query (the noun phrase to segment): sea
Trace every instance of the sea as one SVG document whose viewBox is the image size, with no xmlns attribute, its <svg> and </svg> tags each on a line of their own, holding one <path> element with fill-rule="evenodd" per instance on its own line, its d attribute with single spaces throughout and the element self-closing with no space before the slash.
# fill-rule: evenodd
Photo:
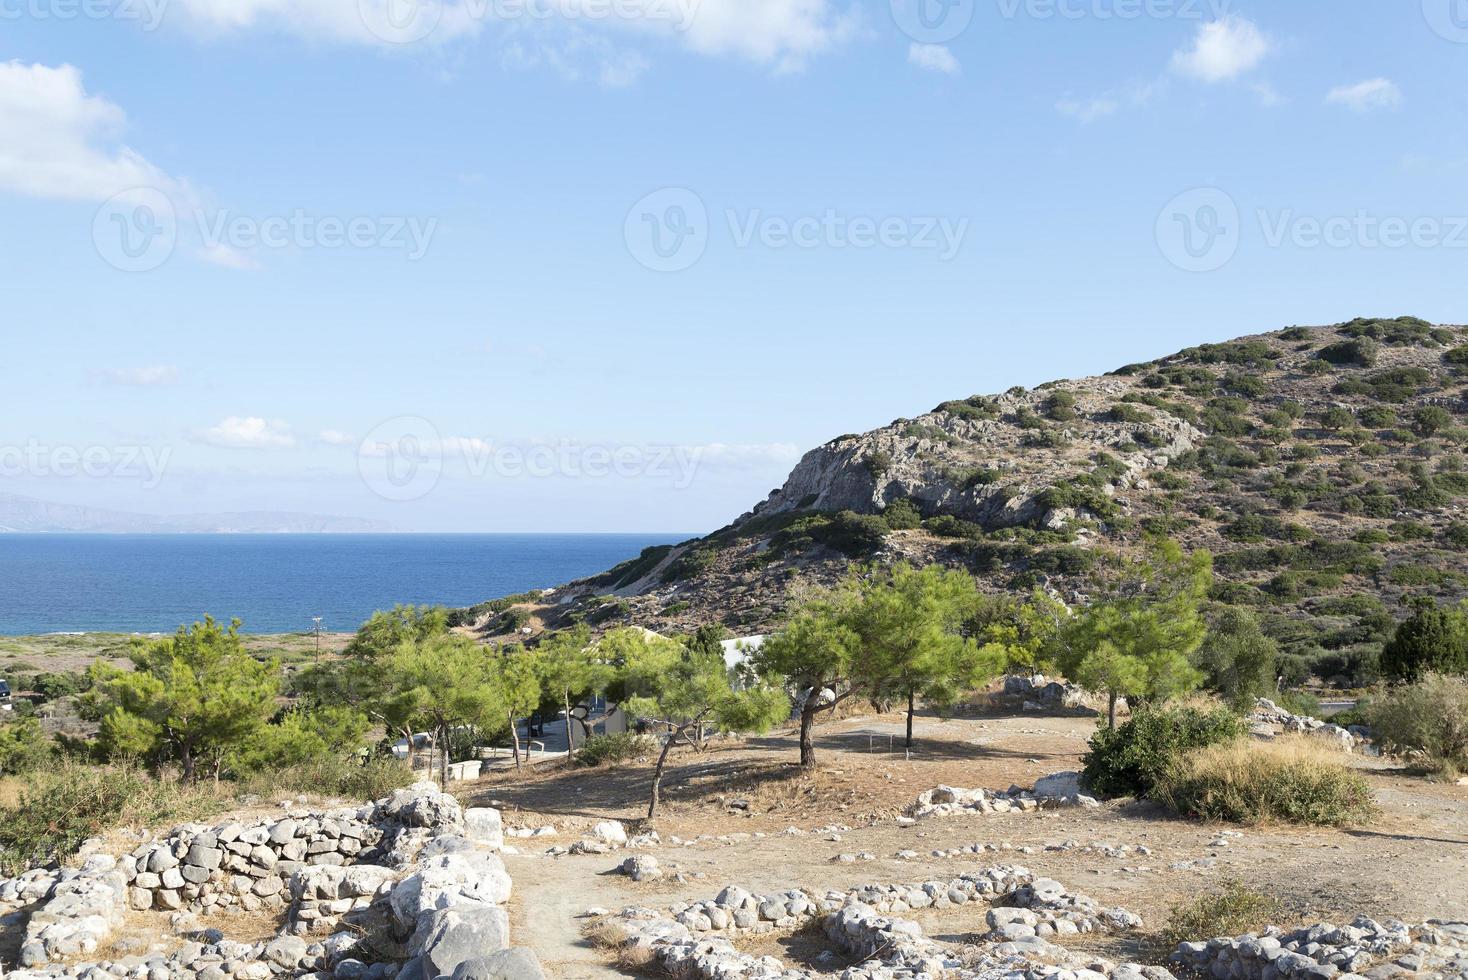
<svg viewBox="0 0 1468 980">
<path fill-rule="evenodd" d="M 376 610 L 407 602 L 461 607 L 536 588 L 548 588 L 603 571 L 651 546 L 688 540 L 690 534 L 518 534 L 204 535 L 0 534 L 0 635 L 102 632 L 169 633 L 208 614 L 221 621 L 239 618 L 246 633 L 308 632 L 318 616 L 326 632 L 352 632 Z"/>
</svg>

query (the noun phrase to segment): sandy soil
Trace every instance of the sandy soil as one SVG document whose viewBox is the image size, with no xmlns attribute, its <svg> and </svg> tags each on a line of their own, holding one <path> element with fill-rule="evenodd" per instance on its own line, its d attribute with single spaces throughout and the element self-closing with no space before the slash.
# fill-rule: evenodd
<svg viewBox="0 0 1468 980">
<path fill-rule="evenodd" d="M 516 942 L 534 947 L 552 976 L 567 980 L 628 976 L 580 937 L 587 908 L 666 904 L 711 897 L 728 883 L 765 891 L 792 887 L 847 888 L 866 882 L 919 882 L 997 863 L 1019 863 L 1109 904 L 1124 905 L 1159 929 L 1173 906 L 1231 878 L 1279 897 L 1294 919 L 1337 919 L 1361 913 L 1419 921 L 1431 917 L 1468 919 L 1468 788 L 1428 783 L 1376 760 L 1354 759 L 1377 790 L 1382 815 L 1368 827 L 1338 831 L 1284 827 L 1227 828 L 1180 821 L 1147 804 L 1111 803 L 1100 809 L 931 819 L 905 829 L 892 819 L 922 791 L 939 784 L 1001 788 L 1078 766 L 1093 719 L 1029 716 L 920 720 L 914 756 L 887 752 L 888 735 L 901 731 L 902 718 L 893 716 L 847 719 L 820 731 L 823 770 L 809 777 L 797 773 L 795 741 L 786 733 L 679 757 L 667 781 L 674 787 L 657 829 L 664 838 L 745 833 L 775 835 L 728 843 L 713 841 L 651 850 L 666 871 L 688 875 L 685 883 L 636 884 L 611 872 L 625 855 L 544 857 L 548 845 L 572 843 L 591 822 L 611 816 L 634 821 L 644 813 L 648 768 L 493 775 L 460 794 L 504 807 L 507 826 L 557 825 L 556 838 L 513 841 L 524 853 L 506 858 L 515 882 L 512 916 Z M 1065 851 L 934 859 L 927 852 L 981 842 L 1038 847 L 1068 841 L 1149 846 L 1154 854 L 1118 859 Z M 980 908 L 934 913 L 923 923 L 929 934 L 958 941 L 983 928 Z M 798 959 L 810 953 L 798 937 L 766 940 L 761 952 Z M 808 830 L 837 823 L 855 828 L 840 835 L 780 835 L 789 825 Z M 854 864 L 832 863 L 837 853 L 873 852 L 879 860 Z M 1212 846 L 1223 828 L 1242 831 L 1224 847 Z M 1211 866 L 1173 869 L 1172 864 L 1212 859 Z M 905 848 L 924 856 L 909 862 L 893 857 Z"/>
</svg>

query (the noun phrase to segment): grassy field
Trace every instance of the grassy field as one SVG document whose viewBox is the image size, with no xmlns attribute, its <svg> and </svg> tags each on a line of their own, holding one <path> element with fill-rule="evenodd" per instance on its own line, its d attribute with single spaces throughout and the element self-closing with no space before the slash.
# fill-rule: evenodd
<svg viewBox="0 0 1468 980">
<path fill-rule="evenodd" d="M 9 673 L 65 672 L 84 671 L 95 660 L 108 660 L 121 664 L 126 662 L 127 652 L 134 635 L 119 633 L 88 633 L 79 635 L 61 634 L 0 637 L 0 676 Z M 286 665 L 308 663 L 316 657 L 317 641 L 312 633 L 246 635 L 244 644 L 249 652 L 264 659 L 278 658 Z M 320 638 L 321 655 L 325 658 L 338 656 L 350 641 L 353 633 L 324 633 Z"/>
</svg>

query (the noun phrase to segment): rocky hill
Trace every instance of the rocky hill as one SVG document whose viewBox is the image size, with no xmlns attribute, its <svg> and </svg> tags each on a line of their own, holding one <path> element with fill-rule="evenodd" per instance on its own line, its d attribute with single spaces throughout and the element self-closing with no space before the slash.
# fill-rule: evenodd
<svg viewBox="0 0 1468 980">
<path fill-rule="evenodd" d="M 1083 601 L 1090 576 L 1118 553 L 1141 546 L 1149 534 L 1165 534 L 1216 554 L 1216 599 L 1254 607 L 1284 646 L 1328 676 L 1366 669 L 1409 594 L 1454 599 L 1468 593 L 1468 469 L 1464 465 L 1468 330 L 1407 317 L 1284 330 L 1195 348 L 1097 377 L 953 401 L 862 435 L 843 435 L 806 454 L 780 489 L 731 525 L 705 538 L 645 552 L 640 558 L 507 612 L 512 602 L 489 604 L 470 616 L 490 636 L 511 620 L 551 626 L 582 618 L 600 626 L 629 622 L 673 632 L 718 620 L 740 635 L 768 630 L 801 592 L 840 580 L 852 561 L 938 562 L 972 570 L 987 590 L 1025 593 L 1039 586 Z"/>
</svg>

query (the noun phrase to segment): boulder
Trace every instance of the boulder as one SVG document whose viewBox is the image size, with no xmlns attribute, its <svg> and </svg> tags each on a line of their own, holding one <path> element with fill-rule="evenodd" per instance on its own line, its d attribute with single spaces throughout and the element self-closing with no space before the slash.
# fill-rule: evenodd
<svg viewBox="0 0 1468 980">
<path fill-rule="evenodd" d="M 468 905 L 459 907 L 434 910 L 421 916 L 410 949 L 422 957 L 422 980 L 434 980 L 442 976 L 451 976 L 463 963 L 492 955 L 508 948 L 510 929 L 507 913 L 501 908 L 485 905 Z"/>
<path fill-rule="evenodd" d="M 546 976 L 533 952 L 523 947 L 504 950 L 490 956 L 473 959 L 460 964 L 452 975 L 452 980 L 546 980 Z"/>
<path fill-rule="evenodd" d="M 497 851 L 503 849 L 504 839 L 503 825 L 500 811 L 492 808 L 472 808 L 464 811 L 465 837 L 471 842 Z"/>
</svg>

